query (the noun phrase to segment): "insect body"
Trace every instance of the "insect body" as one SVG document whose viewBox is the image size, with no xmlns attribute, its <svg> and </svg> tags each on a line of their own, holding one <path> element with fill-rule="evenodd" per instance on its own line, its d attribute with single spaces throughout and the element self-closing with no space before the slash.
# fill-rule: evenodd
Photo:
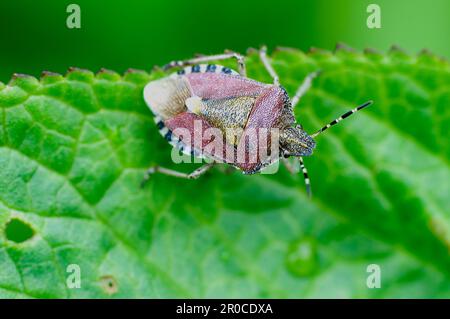
<svg viewBox="0 0 450 319">
<path fill-rule="evenodd" d="M 266 84 L 247 78 L 243 57 L 235 53 L 203 57 L 185 61 L 172 62 L 165 68 L 184 67 L 169 76 L 148 83 L 144 90 L 144 99 L 154 114 L 157 127 L 168 142 L 185 153 L 209 158 L 232 165 L 247 174 L 258 173 L 266 166 L 282 158 L 289 170 L 293 170 L 285 158 L 294 157 L 299 159 L 301 168 L 304 175 L 308 193 L 310 193 L 309 179 L 301 157 L 311 155 L 315 146 L 314 137 L 341 120 L 370 104 L 370 101 L 336 119 L 313 135 L 308 135 L 300 125 L 296 123 L 293 108 L 308 89 L 317 73 L 313 73 L 306 77 L 291 100 L 284 88 L 280 86 L 278 77 L 267 59 L 265 47 L 259 52 L 262 62 L 273 79 L 273 84 Z M 213 163 L 204 165 L 190 174 L 185 174 L 158 166 L 152 167 L 148 170 L 145 181 L 152 173 L 159 172 L 178 177 L 197 178 L 213 166 Z M 235 57 L 238 61 L 239 72 L 220 65 L 205 62 Z M 209 130 L 213 128 L 218 129 L 222 137 L 208 135 Z M 195 141 L 196 133 L 200 133 L 202 141 Z M 180 129 L 184 129 L 184 133 L 180 135 Z M 229 136 L 229 130 L 233 131 L 233 135 Z M 277 145 L 277 149 L 273 150 L 273 145 Z"/>
</svg>

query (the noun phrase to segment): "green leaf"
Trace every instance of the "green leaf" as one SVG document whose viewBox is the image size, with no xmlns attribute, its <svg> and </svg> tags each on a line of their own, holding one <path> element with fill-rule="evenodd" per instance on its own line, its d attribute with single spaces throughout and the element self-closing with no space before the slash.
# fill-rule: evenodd
<svg viewBox="0 0 450 319">
<path fill-rule="evenodd" d="M 138 188 L 146 167 L 156 163 L 186 171 L 192 170 L 196 165 L 173 164 L 170 159 L 170 147 L 158 133 L 142 95 L 144 84 L 164 74 L 131 71 L 122 76 L 110 71 L 102 71 L 97 74 L 77 69 L 71 69 L 65 77 L 46 72 L 40 80 L 27 76 L 16 75 L 8 85 L 0 85 L 0 296 L 50 298 L 157 297 L 450 297 L 450 217 L 449 184 L 450 64 L 426 52 L 413 57 L 394 49 L 389 54 L 361 53 L 343 50 L 333 53 L 317 50 L 307 54 L 294 50 L 284 50 L 273 54 L 273 65 L 291 96 L 306 74 L 318 70 L 323 71 L 295 111 L 298 119 L 309 133 L 314 131 L 343 112 L 369 99 L 375 104 L 317 138 L 318 145 L 313 156 L 305 159 L 312 181 L 313 199 L 306 198 L 302 176 L 292 176 L 283 168 L 275 175 L 244 176 L 237 171 L 228 174 L 218 168 L 198 180 L 190 182 L 156 174 L 143 189 Z M 264 81 L 270 81 L 255 53 L 247 56 L 249 76 Z M 381 289 L 369 289 L 366 284 L 369 264 L 378 264 L 381 270 Z M 81 272 L 81 288 L 70 289 L 66 284 L 70 264 L 79 265 Z"/>
</svg>

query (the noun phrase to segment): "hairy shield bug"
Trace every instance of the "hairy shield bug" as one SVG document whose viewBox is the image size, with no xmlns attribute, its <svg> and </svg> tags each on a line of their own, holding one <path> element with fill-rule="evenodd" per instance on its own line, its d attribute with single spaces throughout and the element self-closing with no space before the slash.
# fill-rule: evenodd
<svg viewBox="0 0 450 319">
<path fill-rule="evenodd" d="M 280 85 L 278 76 L 269 61 L 264 46 L 259 52 L 260 59 L 273 80 L 272 84 L 263 83 L 247 78 L 244 57 L 233 52 L 210 56 L 204 56 L 184 61 L 174 61 L 164 66 L 164 70 L 179 67 L 178 71 L 166 77 L 148 83 L 144 89 L 144 99 L 155 116 L 155 122 L 160 132 L 167 141 L 183 153 L 212 160 L 189 174 L 158 166 L 149 167 L 143 182 L 149 179 L 150 175 L 157 172 L 181 178 L 196 179 L 218 162 L 225 163 L 242 170 L 244 174 L 258 173 L 266 166 L 281 159 L 291 172 L 297 172 L 286 158 L 297 157 L 304 177 L 308 194 L 311 194 L 309 177 L 301 157 L 311 155 L 316 144 L 313 138 L 327 129 L 373 102 L 369 101 L 345 113 L 322 128 L 312 135 L 307 134 L 295 119 L 293 109 L 310 87 L 313 79 L 317 76 L 317 72 L 309 74 L 298 88 L 294 97 L 290 99 L 284 88 Z M 231 69 L 211 62 L 230 58 L 236 59 L 238 64 L 238 72 Z"/>
</svg>

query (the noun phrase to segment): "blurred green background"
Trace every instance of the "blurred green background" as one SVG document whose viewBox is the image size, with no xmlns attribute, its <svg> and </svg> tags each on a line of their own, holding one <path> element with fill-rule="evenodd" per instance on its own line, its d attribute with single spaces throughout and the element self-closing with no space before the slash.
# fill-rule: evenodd
<svg viewBox="0 0 450 319">
<path fill-rule="evenodd" d="M 104 0 L 51 1 L 19 0 L 17 1 L 0 1 L 0 81 L 7 82 L 14 72 L 38 75 L 44 70 L 64 73 L 68 67 L 75 66 L 97 70 L 103 67 L 122 72 L 128 68 L 150 69 L 154 65 L 163 64 L 170 60 L 189 57 L 196 53 L 217 53 L 227 48 L 245 52 L 246 48 L 266 44 L 272 48 L 276 46 L 290 46 L 306 50 L 312 46 L 333 50 L 336 43 L 340 41 L 359 49 L 370 47 L 385 51 L 393 44 L 397 44 L 413 54 L 425 47 L 439 55 L 450 57 L 450 41 L 448 41 L 450 0 L 323 0 L 307 1 L 303 0 L 251 1 L 229 0 L 224 1 L 202 0 L 151 0 L 108 1 Z M 382 29 L 371 29 L 366 28 L 366 9 L 369 3 L 378 3 L 382 10 Z M 66 24 L 66 6 L 72 2 L 80 5 L 82 29 L 67 29 Z"/>
</svg>

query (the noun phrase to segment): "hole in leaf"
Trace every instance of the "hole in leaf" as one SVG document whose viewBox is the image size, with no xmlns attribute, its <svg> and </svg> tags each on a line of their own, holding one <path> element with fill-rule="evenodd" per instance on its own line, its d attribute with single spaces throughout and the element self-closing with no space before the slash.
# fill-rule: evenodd
<svg viewBox="0 0 450 319">
<path fill-rule="evenodd" d="M 100 281 L 103 291 L 109 295 L 111 295 L 117 293 L 118 289 L 118 286 L 116 281 L 114 277 L 109 275 L 107 275 L 100 278 Z"/>
<path fill-rule="evenodd" d="M 12 218 L 7 224 L 5 230 L 5 234 L 7 239 L 14 242 L 19 243 L 25 242 L 26 241 L 33 237 L 34 233 L 34 230 L 27 224 L 19 219 L 15 218 Z"/>
</svg>

